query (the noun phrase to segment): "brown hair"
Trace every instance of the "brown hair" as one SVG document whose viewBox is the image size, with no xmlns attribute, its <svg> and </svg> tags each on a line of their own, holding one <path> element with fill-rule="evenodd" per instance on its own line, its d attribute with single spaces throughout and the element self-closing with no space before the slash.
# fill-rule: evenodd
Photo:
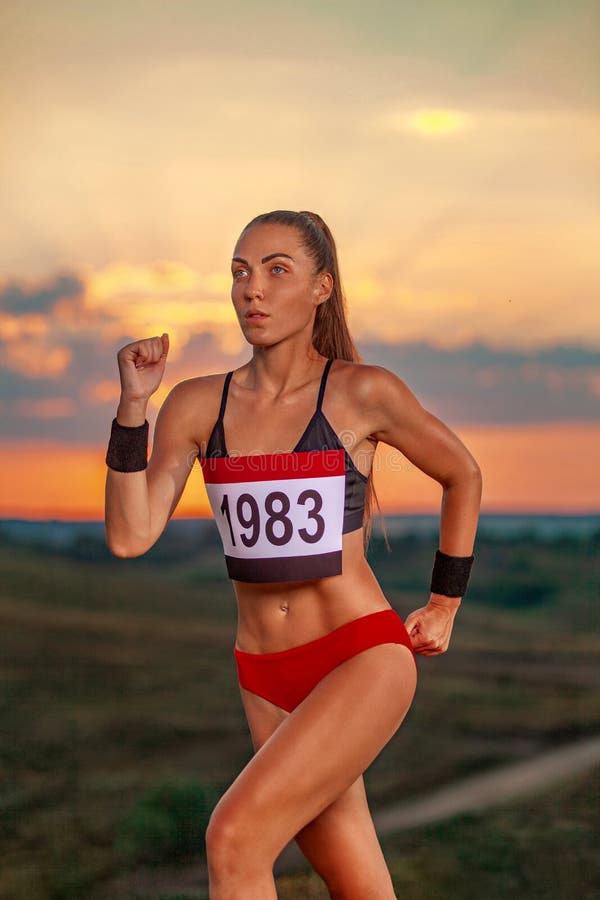
<svg viewBox="0 0 600 900">
<path fill-rule="evenodd" d="M 315 274 L 329 272 L 333 279 L 333 290 L 328 300 L 317 307 L 313 329 L 312 342 L 317 351 L 328 358 L 359 362 L 363 360 L 350 334 L 346 317 L 346 301 L 340 277 L 335 240 L 328 226 L 318 214 L 308 211 L 275 210 L 255 216 L 243 229 L 242 235 L 255 225 L 266 224 L 281 224 L 295 227 L 301 235 L 303 245 L 315 264 Z M 376 493 L 371 469 L 366 488 L 364 519 L 364 549 L 366 554 L 371 536 L 374 501 L 379 511 L 386 544 L 390 551 L 383 517 Z M 369 437 L 370 441 L 376 445 L 376 441 Z"/>
</svg>

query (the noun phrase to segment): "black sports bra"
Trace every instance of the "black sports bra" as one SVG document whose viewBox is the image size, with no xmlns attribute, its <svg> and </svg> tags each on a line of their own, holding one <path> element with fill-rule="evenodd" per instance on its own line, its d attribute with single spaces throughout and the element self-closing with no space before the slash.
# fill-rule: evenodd
<svg viewBox="0 0 600 900">
<path fill-rule="evenodd" d="M 316 409 L 292 453 L 259 454 L 229 457 L 225 443 L 223 422 L 229 385 L 233 371 L 228 372 L 224 382 L 219 415 L 210 435 L 205 457 L 199 456 L 208 496 L 223 542 L 229 577 L 237 580 L 257 582 L 308 580 L 341 573 L 342 534 L 362 528 L 367 477 L 358 470 L 322 411 L 322 404 L 327 378 L 333 359 L 328 359 L 322 375 Z"/>
</svg>

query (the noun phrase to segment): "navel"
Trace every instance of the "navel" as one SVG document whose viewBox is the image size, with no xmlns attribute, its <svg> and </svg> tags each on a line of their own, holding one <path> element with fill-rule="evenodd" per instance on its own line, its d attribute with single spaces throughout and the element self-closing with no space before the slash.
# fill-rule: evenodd
<svg viewBox="0 0 600 900">
<path fill-rule="evenodd" d="M 287 613 L 289 609 L 289 606 L 285 603 L 281 603 L 280 606 L 280 608 L 282 611 Z"/>
</svg>

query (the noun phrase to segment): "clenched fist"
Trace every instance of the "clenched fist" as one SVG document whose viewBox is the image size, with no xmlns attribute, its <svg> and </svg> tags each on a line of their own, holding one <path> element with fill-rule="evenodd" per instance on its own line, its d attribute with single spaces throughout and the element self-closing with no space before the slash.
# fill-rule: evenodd
<svg viewBox="0 0 600 900">
<path fill-rule="evenodd" d="M 126 401 L 147 400 L 158 388 L 162 379 L 166 363 L 169 347 L 169 341 L 168 332 L 161 335 L 135 341 L 121 348 L 117 354 L 117 358 L 121 382 L 121 397 Z"/>
<path fill-rule="evenodd" d="M 460 602 L 460 598 L 441 597 L 432 593 L 426 606 L 416 610 L 408 615 L 404 623 L 412 643 L 414 651 L 422 655 L 436 655 L 446 651 L 448 647 L 453 625 L 454 618 Z"/>
</svg>

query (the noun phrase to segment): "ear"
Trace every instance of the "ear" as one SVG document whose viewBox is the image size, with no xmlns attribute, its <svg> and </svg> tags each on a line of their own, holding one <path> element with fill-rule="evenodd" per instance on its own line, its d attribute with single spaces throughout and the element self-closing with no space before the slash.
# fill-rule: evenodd
<svg viewBox="0 0 600 900">
<path fill-rule="evenodd" d="M 318 305 L 327 301 L 331 295 L 333 288 L 333 276 L 329 273 L 325 272 L 318 275 L 315 287 L 315 295 Z"/>
</svg>

